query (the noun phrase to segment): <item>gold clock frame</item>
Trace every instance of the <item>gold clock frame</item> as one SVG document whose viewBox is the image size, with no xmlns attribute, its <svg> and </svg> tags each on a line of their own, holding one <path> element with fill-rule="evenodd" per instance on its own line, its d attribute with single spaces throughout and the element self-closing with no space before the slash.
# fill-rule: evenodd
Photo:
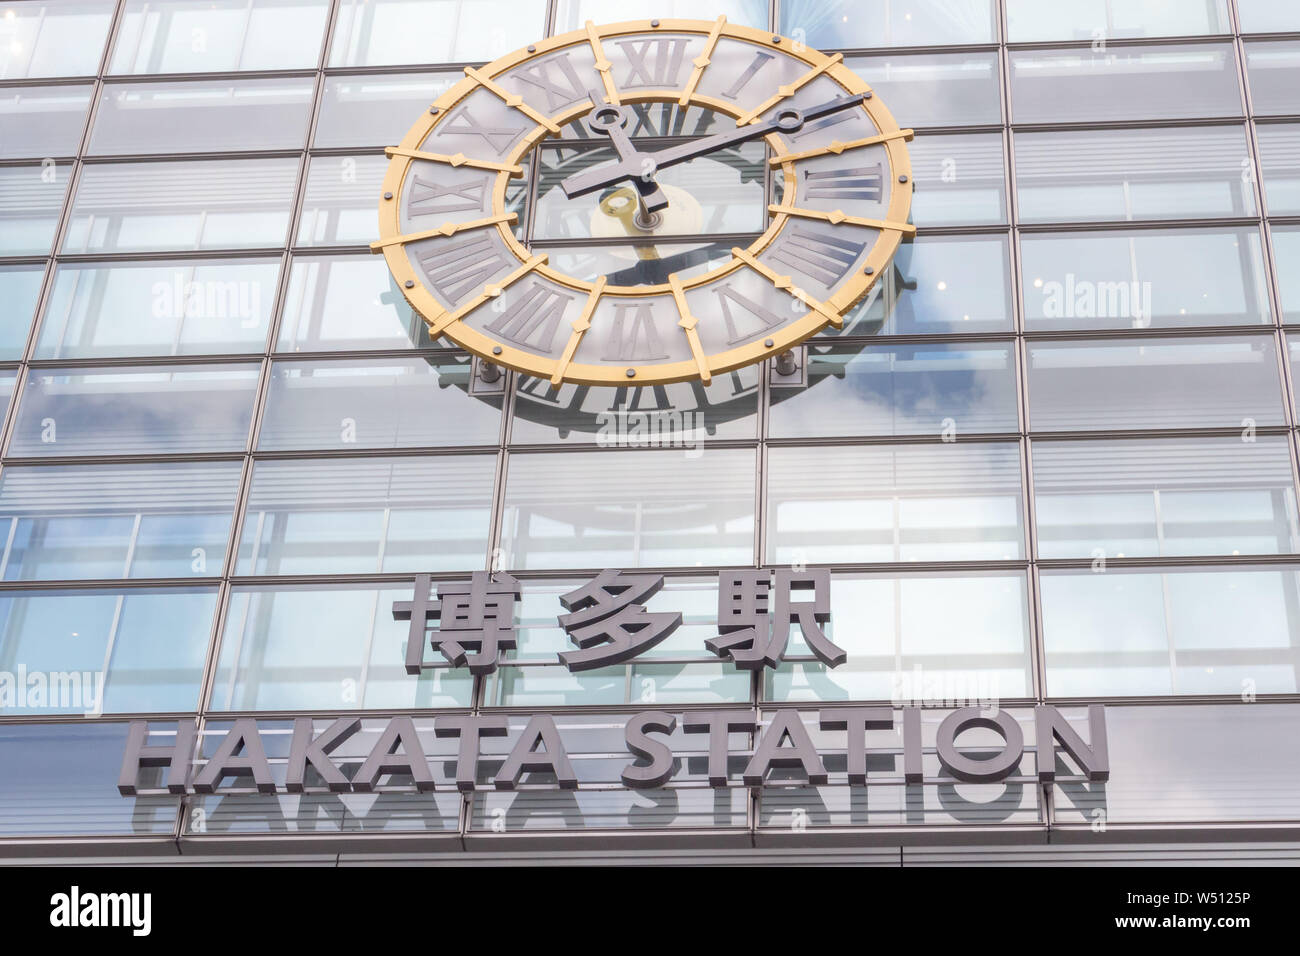
<svg viewBox="0 0 1300 956">
<path fill-rule="evenodd" d="M 842 54 L 828 55 L 784 37 L 750 27 L 734 25 L 721 16 L 715 21 L 676 19 L 626 21 L 599 27 L 589 20 L 583 29 L 559 35 L 506 55 L 481 68 L 465 68 L 466 76 L 433 103 L 397 146 L 384 150 L 391 161 L 384 177 L 379 208 L 379 240 L 370 245 L 373 252 L 382 253 L 406 300 L 428 326 L 431 340 L 442 335 L 481 358 L 551 382 L 614 386 L 664 384 L 697 379 L 708 385 L 713 375 L 756 363 L 798 345 L 830 325 L 841 326 L 843 315 L 867 295 L 897 250 L 903 235 L 916 232 L 908 220 L 913 190 L 912 170 L 905 142 L 912 140 L 912 129 L 901 129 L 886 106 L 874 95 L 863 104 L 879 135 L 809 151 L 785 153 L 776 135 L 765 137 L 774 154 L 768 162 L 786 172 L 782 202 L 767 207 L 773 218 L 767 229 L 746 249 L 734 248 L 731 261 L 690 279 L 649 286 L 612 286 L 602 277 L 593 282 L 577 279 L 548 266 L 545 255 L 532 255 L 511 229 L 517 215 L 505 211 L 507 181 L 524 173 L 520 161 L 542 141 L 592 108 L 582 104 L 548 118 L 494 84 L 494 78 L 522 63 L 566 47 L 587 42 L 592 47 L 609 103 L 666 102 L 699 106 L 733 117 L 743 126 L 818 76 L 827 75 L 849 94 L 869 93 L 870 86 L 842 63 Z M 629 367 L 576 363 L 572 360 L 601 296 L 673 296 L 693 355 L 692 360 Z M 807 312 L 757 342 L 714 354 L 702 352 L 693 316 L 687 310 L 683 291 L 747 266 L 808 305 Z M 864 265 L 825 301 L 816 300 L 754 258 L 778 236 L 788 220 L 803 215 L 836 223 L 857 221 L 881 231 Z M 532 270 L 588 297 L 560 359 L 543 357 L 489 337 L 463 322 L 463 318 Z M 495 228 L 521 265 L 455 310 L 445 309 L 422 283 L 402 248 L 407 242 L 479 228 Z M 876 144 L 885 146 L 892 186 L 886 219 L 863 221 L 838 213 L 803 210 L 797 206 L 795 164 L 801 159 Z M 496 171 L 492 216 L 403 235 L 400 226 L 401 191 L 413 161 L 430 160 Z M 757 108 L 743 113 L 736 105 L 695 92 L 717 42 L 722 35 L 779 50 L 810 65 L 809 71 Z M 500 162 L 422 152 L 419 147 L 456 104 L 482 86 L 530 117 L 536 127 Z M 601 44 L 602 39 L 655 32 L 700 34 L 708 37 L 685 88 L 619 93 L 611 79 Z"/>
</svg>

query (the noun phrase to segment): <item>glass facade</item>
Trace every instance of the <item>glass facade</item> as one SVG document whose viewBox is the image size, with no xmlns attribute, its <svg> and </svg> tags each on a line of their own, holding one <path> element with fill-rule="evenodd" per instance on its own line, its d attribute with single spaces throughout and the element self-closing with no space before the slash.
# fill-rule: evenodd
<svg viewBox="0 0 1300 956">
<path fill-rule="evenodd" d="M 1117 762 L 1142 763 L 1128 732 L 1171 741 L 1203 724 L 1231 758 L 1222 723 L 1260 728 L 1246 702 L 1293 726 L 1300 693 L 1300 531 L 1297 510 L 1300 224 L 1300 7 L 1261 0 L 943 0 L 719 0 L 708 12 L 673 0 L 11 0 L 0 5 L 0 448 L 0 672 L 95 674 L 92 706 L 0 692 L 0 837 L 200 837 L 279 828 L 473 833 L 508 828 L 700 828 L 753 833 L 788 829 L 792 808 L 814 806 L 817 827 L 925 826 L 962 817 L 942 786 L 928 786 L 917 806 L 888 793 L 867 813 L 848 786 L 708 790 L 702 739 L 685 737 L 686 769 L 658 803 L 621 786 L 615 724 L 638 707 L 733 710 L 769 721 L 773 710 L 830 701 L 937 703 L 973 687 L 1011 708 L 1108 702 Z M 843 55 L 915 135 L 916 227 L 869 299 L 798 352 L 794 377 L 763 364 L 696 385 L 620 389 L 559 386 L 508 371 L 494 381 L 471 356 L 430 337 L 370 247 L 386 157 L 420 113 L 470 67 L 587 21 L 718 15 Z M 118 796 L 114 788 L 126 717 L 195 721 L 209 753 L 235 715 L 278 721 L 354 712 L 369 721 L 395 710 L 522 715 L 542 708 L 583 744 L 577 794 L 503 793 L 321 797 Z M 717 627 L 717 568 L 831 568 L 833 637 L 849 659 L 832 670 L 796 640 L 782 666 L 754 678 L 704 649 Z M 497 568 L 519 575 L 518 644 L 489 676 L 437 663 L 416 678 L 403 670 L 407 627 L 391 615 L 421 572 L 449 581 Z M 652 569 L 668 581 L 648 606 L 685 616 L 672 638 L 631 663 L 573 674 L 554 659 L 572 645 L 555 621 L 559 597 L 605 568 Z M 568 271 L 613 269 L 627 249 L 595 247 L 553 192 L 568 154 L 558 142 L 533 155 L 539 186 L 519 189 L 520 236 Z M 761 144 L 734 156 L 735 180 L 715 184 L 711 222 L 681 254 L 699 264 L 766 225 L 748 209 L 773 189 Z M 1090 792 L 1026 786 L 963 791 L 977 825 L 1088 827 Z M 1161 806 L 1153 783 L 1124 783 L 1116 822 L 1300 820 L 1294 799 L 1267 812 L 1207 789 L 1203 808 Z M 40 813 L 41 801 L 75 800 L 75 785 L 40 760 L 50 748 L 79 756 L 90 783 L 76 814 Z M 677 438 L 652 447 L 615 427 L 637 413 L 677 419 Z"/>
</svg>

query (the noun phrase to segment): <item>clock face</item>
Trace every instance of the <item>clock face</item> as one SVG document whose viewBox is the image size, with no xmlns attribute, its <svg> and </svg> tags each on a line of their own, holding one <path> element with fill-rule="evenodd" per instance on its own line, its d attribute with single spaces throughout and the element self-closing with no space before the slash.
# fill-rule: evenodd
<svg viewBox="0 0 1300 956">
<path fill-rule="evenodd" d="M 442 335 L 492 362 L 559 384 L 647 385 L 712 377 L 781 352 L 832 325 L 870 290 L 905 235 L 913 185 L 905 143 L 910 138 L 866 84 L 834 56 L 719 18 L 716 22 L 655 20 L 595 26 L 540 42 L 467 74 L 420 118 L 391 156 L 379 206 L 380 240 L 374 244 L 432 336 Z"/>
</svg>

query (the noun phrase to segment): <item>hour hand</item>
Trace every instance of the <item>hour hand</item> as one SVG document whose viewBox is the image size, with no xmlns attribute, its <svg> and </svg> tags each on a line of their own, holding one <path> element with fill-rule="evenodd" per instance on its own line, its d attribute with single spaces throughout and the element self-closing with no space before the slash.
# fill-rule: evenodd
<svg viewBox="0 0 1300 956">
<path fill-rule="evenodd" d="M 624 180 L 630 181 L 636 189 L 645 210 L 652 213 L 668 207 L 668 199 L 653 177 L 657 165 L 652 154 L 640 152 L 632 142 L 625 128 L 630 116 L 624 108 L 610 105 L 598 105 L 589 115 L 587 121 L 591 129 L 608 135 L 619 157 L 618 163 L 613 167 L 604 167 L 589 172 L 601 175 L 601 184 L 591 188 L 574 190 L 569 183 L 575 176 L 562 181 L 561 186 L 569 198 L 575 198 Z"/>
</svg>

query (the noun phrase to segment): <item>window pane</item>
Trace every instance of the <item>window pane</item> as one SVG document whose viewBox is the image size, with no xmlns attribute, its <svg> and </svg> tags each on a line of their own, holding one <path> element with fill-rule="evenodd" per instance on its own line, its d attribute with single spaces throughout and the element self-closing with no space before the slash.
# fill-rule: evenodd
<svg viewBox="0 0 1300 956">
<path fill-rule="evenodd" d="M 311 78 L 132 83 L 109 83 L 104 86 L 88 148 L 89 154 L 141 154 L 301 148 L 305 143 L 314 84 Z"/>
<path fill-rule="evenodd" d="M 752 449 L 705 449 L 702 455 L 696 450 L 618 450 L 514 455 L 510 456 L 501 537 L 505 568 L 619 568 L 750 564 L 753 560 L 755 460 Z"/>
<path fill-rule="evenodd" d="M 55 164 L 51 162 L 36 166 L 18 166 L 0 167 L 0 255 L 42 255 L 50 253 L 71 169 L 70 164 Z"/>
<path fill-rule="evenodd" d="M 296 241 L 298 246 L 358 245 L 367 244 L 378 235 L 376 204 L 389 161 L 384 155 L 363 155 L 359 156 L 318 156 L 311 159 L 307 176 L 307 184 Z"/>
<path fill-rule="evenodd" d="M 984 574 L 837 575 L 833 578 L 831 616 L 826 635 L 847 652 L 847 662 L 833 669 L 812 658 L 808 649 L 791 645 L 792 656 L 804 656 L 805 660 L 786 660 L 775 670 L 765 670 L 765 701 L 885 700 L 905 705 L 926 700 L 987 702 L 1032 695 L 1025 574 L 1000 572 Z"/>
<path fill-rule="evenodd" d="M 1014 347 L 1009 342 L 984 345 L 922 345 L 818 346 L 809 350 L 808 386 L 800 388 L 772 387 L 769 416 L 769 436 L 775 438 L 875 435 L 948 435 L 1016 431 L 1017 423 Z"/>
<path fill-rule="evenodd" d="M 768 561 L 774 564 L 987 560 L 1014 560 L 1024 555 L 1019 451 L 1016 443 L 956 443 L 917 445 L 774 448 L 768 449 Z"/>
<path fill-rule="evenodd" d="M 1280 294 L 1280 302 L 1284 321 L 1292 322 L 1300 321 L 1300 227 L 1274 226 L 1271 233 L 1273 251 L 1276 264 L 1275 272 Z"/>
<path fill-rule="evenodd" d="M 1104 573 L 1043 571 L 1041 580 L 1048 695 L 1059 697 L 1127 695 L 1296 693 L 1300 658 L 1294 638 L 1300 630 L 1296 609 L 1300 604 L 1296 570 L 1272 568 L 1242 570 L 1189 568 L 1164 571 L 1110 569 Z"/>
<path fill-rule="evenodd" d="M 397 144 L 432 101 L 464 76 L 460 72 L 445 72 L 386 75 L 326 76 L 313 145 L 318 148 L 349 147 L 377 147 Z"/>
<path fill-rule="evenodd" d="M 728 23 L 766 29 L 768 22 L 768 3 L 764 0 L 714 0 L 706 13 L 688 0 L 558 0 L 555 32 L 559 33 L 582 28 L 587 19 L 600 24 L 661 17 L 677 19 L 712 19 L 719 15 L 726 15 Z"/>
<path fill-rule="evenodd" d="M 965 126 L 1001 123 L 1000 78 L 997 52 L 964 52 L 960 53 L 865 56 L 846 57 L 846 65 L 869 83 L 872 89 L 883 98 L 901 127 Z"/>
<path fill-rule="evenodd" d="M 802 41 L 813 47 L 824 50 L 843 48 L 874 48 L 965 43 L 986 43 L 996 41 L 994 3 L 989 0 L 783 0 L 780 6 L 780 34 L 796 37 L 803 31 Z"/>
<path fill-rule="evenodd" d="M 53 283 L 33 357 L 41 359 L 260 352 L 264 347 L 274 304 L 280 263 L 278 259 L 248 260 L 183 260 L 59 265 Z"/>
<path fill-rule="evenodd" d="M 1300 124 L 1259 124 L 1257 130 L 1262 178 L 1269 215 L 1300 214 Z"/>
<path fill-rule="evenodd" d="M 1245 49 L 1253 111 L 1256 115 L 1300 113 L 1300 42 L 1294 41 L 1254 42 L 1245 45 Z"/>
<path fill-rule="evenodd" d="M 1028 343 L 1028 377 L 1031 428 L 1040 431 L 1071 430 L 1216 427 L 1233 428 L 1284 424 L 1274 339 L 1267 336 L 1120 339 Z"/>
<path fill-rule="evenodd" d="M 469 707 L 474 683 L 467 670 L 435 666 L 424 670 L 420 677 L 407 676 L 404 667 L 408 622 L 395 621 L 391 611 L 394 601 L 410 600 L 410 585 L 383 589 L 361 586 L 335 585 L 327 587 L 234 588 L 226 618 L 210 705 L 215 710 L 328 710 Z"/>
<path fill-rule="evenodd" d="M 50 580 L 216 576 L 222 571 L 241 470 L 239 462 L 40 467 L 7 467 L 0 478 L 0 523 L 7 542 L 2 568 L 4 580 Z"/>
<path fill-rule="evenodd" d="M 85 123 L 92 87 L 79 85 L 61 86 L 0 88 L 0 159 L 21 158 L 40 158 L 76 155 Z"/>
<path fill-rule="evenodd" d="M 287 352 L 419 348 L 431 346 L 425 322 L 411 310 L 389 272 L 384 259 L 368 254 L 343 256 L 295 256 L 290 270 L 289 285 L 281 318 L 277 350 Z"/>
<path fill-rule="evenodd" d="M 1014 134 L 1020 219 L 1029 222 L 1132 220 L 1254 216 L 1257 210 L 1248 174 L 1249 153 L 1241 127 L 1205 127 Z"/>
<path fill-rule="evenodd" d="M 237 574 L 356 573 L 482 569 L 485 557 L 496 460 L 492 455 L 263 461 L 255 465 L 240 545 Z"/>
<path fill-rule="evenodd" d="M 0 23 L 0 41 L 4 43 L 0 64 L 0 80 L 30 77 L 88 76 L 97 74 L 113 11 L 115 0 L 61 0 L 57 3 L 34 1 L 5 4 L 5 17 Z"/>
<path fill-rule="evenodd" d="M 345 361 L 279 362 L 274 365 L 258 446 L 262 449 L 345 449 L 349 447 L 414 447 L 418 446 L 496 444 L 499 439 L 501 396 L 467 396 L 471 371 L 469 360 L 445 354 L 430 358 L 420 357 Z"/>
<path fill-rule="evenodd" d="M 13 705 L 0 708 L 8 716 L 35 713 L 94 714 L 98 713 L 195 711 L 217 596 L 216 587 L 199 589 L 158 589 L 117 591 L 13 591 L 0 593 L 0 670 L 10 673 L 26 671 L 27 688 L 19 687 Z M 33 678 L 44 674 L 48 693 L 40 695 Z"/>
<path fill-rule="evenodd" d="M 284 244 L 294 197 L 298 160 L 292 158 L 165 162 L 88 165 L 82 169 L 63 252 L 134 251 L 274 247 Z"/>
<path fill-rule="evenodd" d="M 1243 33 L 1291 32 L 1300 30 L 1300 9 L 1290 0 L 1237 0 L 1240 27 Z"/>
<path fill-rule="evenodd" d="M 924 237 L 901 243 L 891 264 L 869 297 L 845 315 L 842 335 L 909 334 L 966 332 L 981 333 L 1008 331 L 1012 328 L 1010 293 L 1010 259 L 1005 235 L 986 236 Z M 823 334 L 834 335 L 834 329 Z"/>
<path fill-rule="evenodd" d="M 128 0 L 111 59 L 110 73 L 137 74 L 312 68 L 318 65 L 329 0 Z"/>
<path fill-rule="evenodd" d="M 339 0 L 329 62 L 331 66 L 363 66 L 387 64 L 481 63 L 545 36 L 545 0 Z"/>
<path fill-rule="evenodd" d="M 689 381 L 650 388 L 608 388 L 566 384 L 554 389 L 548 380 L 519 375 L 514 403 L 511 439 L 512 443 L 592 443 L 605 447 L 650 447 L 700 449 L 710 440 L 755 438 L 757 425 L 757 397 L 762 366 L 748 366 L 718 377 L 706 390 Z"/>
<path fill-rule="evenodd" d="M 1201 43 L 1170 46 L 1126 46 L 1097 50 L 1015 50 L 1008 54 L 1011 60 L 1011 102 L 1016 123 L 1058 123 L 1070 121 L 1094 121 L 1104 123 L 1143 119 L 1174 119 L 1186 116 L 1241 116 L 1241 99 L 1237 89 L 1237 67 L 1230 43 Z"/>
<path fill-rule="evenodd" d="M 171 836 L 177 824 L 181 796 L 165 795 L 123 798 L 116 786 L 128 732 L 127 723 L 66 722 L 22 725 L 11 724 L 0 727 L 0 820 L 0 833 L 9 836 L 117 834 Z M 160 734 L 151 742 L 160 743 L 174 738 L 175 723 L 170 725 L 171 739 Z M 59 754 L 58 760 L 50 760 L 50 754 Z"/>
<path fill-rule="evenodd" d="M 1068 328 L 1095 329 L 1272 324 L 1258 227 L 1210 230 L 1153 230 L 1022 235 L 1021 241 L 1026 325 L 1031 331 Z"/>
<path fill-rule="evenodd" d="M 1064 442 L 1036 441 L 1032 448 L 1039 556 L 1045 558 L 1184 556 L 1293 553 L 1296 549 L 1296 509 L 1288 442 L 1285 436 L 1258 436 L 1248 443 L 1237 438 L 1169 439 Z"/>
<path fill-rule="evenodd" d="M 1142 37 L 1191 36 L 1232 32 L 1226 0 L 1085 0 L 1056 0 L 1048 5 L 1038 0 L 1006 0 L 1008 38 L 1011 42 L 1084 40 Z"/>
<path fill-rule="evenodd" d="M 961 224 L 1000 223 L 1006 222 L 1003 140 L 1001 134 L 976 134 L 972 135 L 920 135 L 910 144 L 909 151 L 916 189 L 911 208 L 911 221 L 920 226 Z"/>
<path fill-rule="evenodd" d="M 17 417 L 10 453 L 19 456 L 49 456 L 241 451 L 245 448 L 258 377 L 257 364 L 154 367 L 140 366 L 87 371 L 39 369 L 30 371 Z"/>
<path fill-rule="evenodd" d="M 11 266 L 0 266 L 0 360 L 17 360 L 22 358 L 33 314 L 37 304 L 44 275 L 44 265 L 15 265 Z"/>
</svg>

